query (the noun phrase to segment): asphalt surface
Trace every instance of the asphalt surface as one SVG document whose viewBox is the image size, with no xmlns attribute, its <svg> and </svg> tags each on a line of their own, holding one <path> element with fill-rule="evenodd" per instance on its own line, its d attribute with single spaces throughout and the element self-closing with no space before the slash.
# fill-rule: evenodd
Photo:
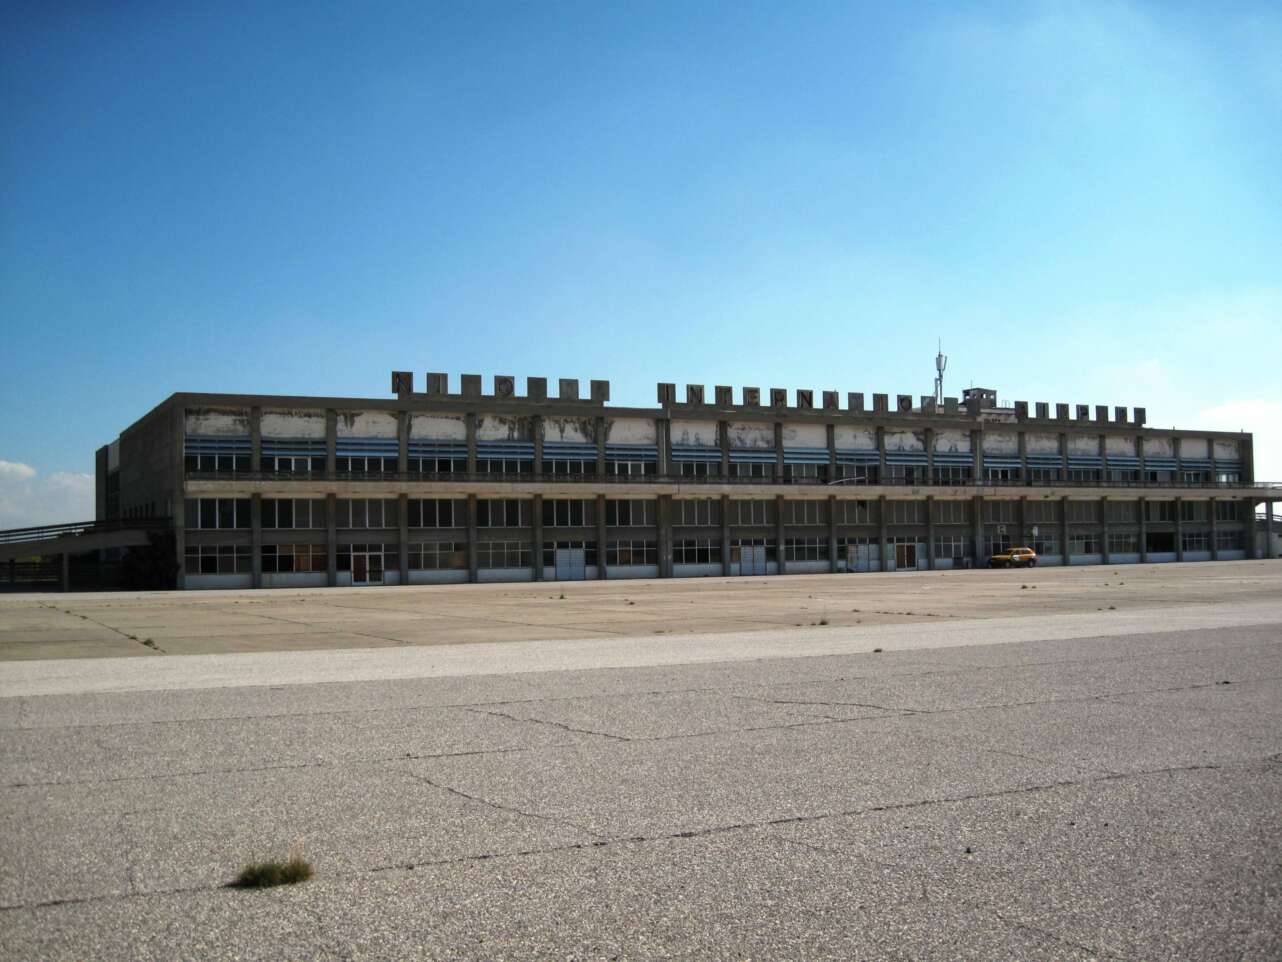
<svg viewBox="0 0 1282 962">
<path fill-rule="evenodd" d="M 1115 612 L 932 625 L 816 628 L 654 640 L 648 662 L 641 642 L 486 645 L 441 648 L 11 663 L 0 667 L 0 951 L 3 959 L 528 959 L 1282 959 L 1282 600 L 1248 604 L 1184 606 L 1178 614 Z M 247 892 L 224 887 L 244 862 L 279 855 L 300 840 L 317 876 L 299 887 Z M 334 681 L 364 657 L 376 658 L 366 680 Z M 555 670 L 536 670 L 539 644 Z"/>
</svg>

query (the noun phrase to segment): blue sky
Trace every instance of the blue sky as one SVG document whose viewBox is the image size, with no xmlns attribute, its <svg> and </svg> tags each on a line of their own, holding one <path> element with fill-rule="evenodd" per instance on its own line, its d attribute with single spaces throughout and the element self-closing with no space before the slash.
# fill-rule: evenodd
<svg viewBox="0 0 1282 962">
<path fill-rule="evenodd" d="M 0 22 L 0 409 L 0 527 L 91 513 L 92 452 L 173 390 L 385 396 L 390 369 L 610 378 L 615 402 L 652 403 L 656 381 L 928 393 L 937 337 L 950 355 L 950 394 L 972 382 L 997 387 L 1004 398 L 1149 406 L 1151 424 L 1256 430 L 1259 475 L 1282 479 L 1282 12 L 1275 4 L 431 3 L 96 4 L 5 4 Z"/>
</svg>

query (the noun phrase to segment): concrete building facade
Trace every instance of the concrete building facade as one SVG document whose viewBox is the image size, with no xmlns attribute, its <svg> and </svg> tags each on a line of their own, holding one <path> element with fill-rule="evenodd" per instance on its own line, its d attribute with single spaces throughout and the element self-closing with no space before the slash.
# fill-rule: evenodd
<svg viewBox="0 0 1282 962">
<path fill-rule="evenodd" d="M 459 392 L 451 392 L 447 375 L 431 372 L 421 393 L 409 372 L 393 372 L 391 398 L 371 399 L 175 393 L 97 453 L 97 518 L 171 517 L 183 587 L 316 586 L 915 570 L 981 565 L 999 548 L 1030 544 L 1044 565 L 1228 560 L 1256 556 L 1254 505 L 1277 494 L 1254 478 L 1251 435 L 1149 428 L 1142 408 L 1016 402 L 1000 406 L 993 390 L 971 389 L 962 399 L 921 397 L 801 390 L 716 387 L 658 385 L 656 408 L 610 407 L 608 382 L 593 380 L 583 398 L 576 380 L 562 379 L 553 398 L 544 379 L 531 377 L 522 396 L 513 377 L 497 376 L 486 394 L 480 375 L 463 375 Z"/>
</svg>

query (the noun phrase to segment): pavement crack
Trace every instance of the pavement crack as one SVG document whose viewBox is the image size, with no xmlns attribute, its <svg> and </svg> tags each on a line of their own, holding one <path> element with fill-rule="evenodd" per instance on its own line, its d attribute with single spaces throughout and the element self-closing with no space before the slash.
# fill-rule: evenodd
<svg viewBox="0 0 1282 962">
<path fill-rule="evenodd" d="M 1000 911 L 989 906 L 966 901 L 970 907 L 987 913 L 998 919 L 1001 923 L 1012 929 L 1033 933 L 1063 946 L 1087 953 L 1093 959 L 1108 959 L 1117 962 L 1127 962 L 1123 957 L 1065 938 L 1061 935 L 1045 928 L 1009 918 Z"/>
<path fill-rule="evenodd" d="M 417 772 L 401 771 L 398 773 L 465 800 L 507 813 L 570 827 L 599 839 L 607 838 L 595 831 L 566 818 L 527 811 L 471 794 L 432 779 Z"/>
<path fill-rule="evenodd" d="M 571 726 L 566 724 L 549 720 L 534 718 L 524 718 L 496 710 L 465 706 L 459 706 L 463 710 L 475 713 L 498 717 L 517 722 L 543 725 L 570 732 L 591 735 L 617 741 L 633 741 L 634 739 L 616 734 Z"/>
</svg>

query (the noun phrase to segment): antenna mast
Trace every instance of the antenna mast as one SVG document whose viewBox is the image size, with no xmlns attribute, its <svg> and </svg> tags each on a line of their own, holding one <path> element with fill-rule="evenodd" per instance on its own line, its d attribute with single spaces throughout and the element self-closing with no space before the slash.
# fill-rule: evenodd
<svg viewBox="0 0 1282 962">
<path fill-rule="evenodd" d="M 936 404 L 943 405 L 943 392 L 944 372 L 946 368 L 948 358 L 942 354 L 942 341 L 938 341 L 938 351 L 935 361 L 935 366 L 937 374 L 934 383 Z"/>
</svg>

